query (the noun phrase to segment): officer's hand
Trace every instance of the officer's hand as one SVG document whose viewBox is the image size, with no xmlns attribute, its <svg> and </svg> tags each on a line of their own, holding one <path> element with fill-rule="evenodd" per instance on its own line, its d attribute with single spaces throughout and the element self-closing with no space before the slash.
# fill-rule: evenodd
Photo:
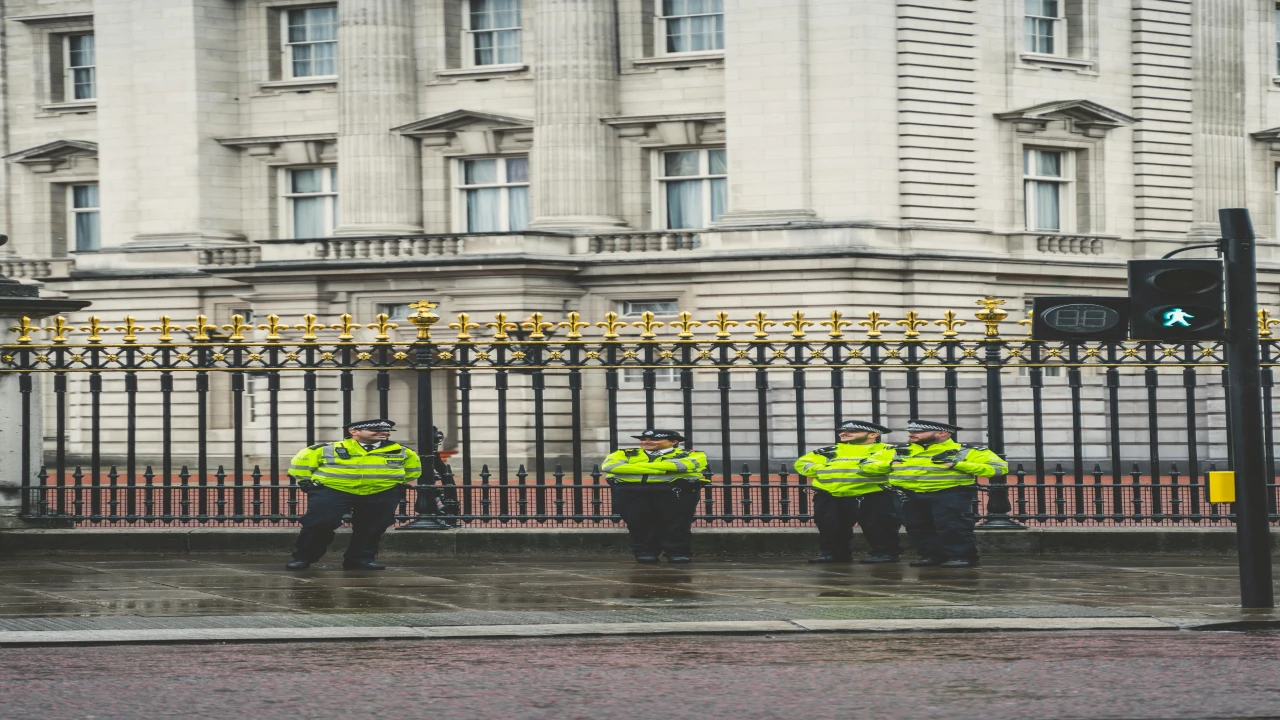
<svg viewBox="0 0 1280 720">
<path fill-rule="evenodd" d="M 939 466 L 947 468 L 954 468 L 956 463 L 952 462 L 945 462 L 943 463 L 938 463 Z"/>
<path fill-rule="evenodd" d="M 313 491 L 321 487 L 321 484 L 311 479 L 305 479 L 297 481 L 297 485 L 303 492 L 308 493 Z"/>
</svg>

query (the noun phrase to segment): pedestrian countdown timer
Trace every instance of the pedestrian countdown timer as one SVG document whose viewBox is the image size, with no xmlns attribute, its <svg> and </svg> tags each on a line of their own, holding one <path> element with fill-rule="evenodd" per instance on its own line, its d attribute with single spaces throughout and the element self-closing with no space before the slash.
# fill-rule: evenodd
<svg viewBox="0 0 1280 720">
<path fill-rule="evenodd" d="M 1032 320 L 1032 338 L 1038 340 L 1067 340 L 1122 341 L 1127 338 L 1128 324 L 1128 298 L 1118 297 L 1067 296 L 1063 297 L 1038 297 L 1033 299 Z"/>
</svg>

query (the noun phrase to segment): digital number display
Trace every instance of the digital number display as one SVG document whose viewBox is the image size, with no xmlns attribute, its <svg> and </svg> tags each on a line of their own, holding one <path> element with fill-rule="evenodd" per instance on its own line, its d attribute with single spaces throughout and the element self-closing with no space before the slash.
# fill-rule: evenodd
<svg viewBox="0 0 1280 720">
<path fill-rule="evenodd" d="M 1043 313 L 1043 318 L 1050 327 L 1060 331 L 1082 333 L 1101 332 L 1115 327 L 1120 321 L 1120 315 L 1114 309 L 1099 305 L 1089 304 L 1069 304 L 1051 307 Z"/>
</svg>

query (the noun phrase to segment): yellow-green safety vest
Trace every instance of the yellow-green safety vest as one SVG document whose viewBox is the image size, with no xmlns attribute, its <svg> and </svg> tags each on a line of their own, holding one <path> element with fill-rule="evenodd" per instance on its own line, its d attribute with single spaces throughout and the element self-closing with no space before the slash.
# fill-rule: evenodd
<svg viewBox="0 0 1280 720">
<path fill-rule="evenodd" d="M 893 464 L 888 468 L 890 485 L 918 492 L 930 492 L 974 484 L 977 477 L 989 477 L 1008 473 L 1008 463 L 986 447 L 966 446 L 951 439 L 925 447 L 912 443 L 907 449 L 898 451 L 895 459 L 903 464 Z M 945 462 L 954 462 L 954 467 L 946 467 L 935 462 L 934 457 L 955 450 Z"/>
<path fill-rule="evenodd" d="M 817 449 L 800 457 L 794 464 L 798 473 L 810 478 L 813 487 L 841 497 L 863 495 L 883 490 L 888 479 L 885 464 L 893 456 L 893 446 L 885 443 L 856 444 L 840 443 L 835 445 Z M 826 457 L 829 453 L 834 453 L 834 457 Z"/>
<path fill-rule="evenodd" d="M 601 466 L 608 480 L 620 483 L 667 483 L 679 480 L 704 481 L 703 472 L 707 467 L 707 460 L 705 454 L 699 451 L 691 451 L 678 448 L 671 448 L 661 455 L 651 458 L 642 448 L 616 450 L 605 458 Z"/>
<path fill-rule="evenodd" d="M 296 480 L 311 479 L 332 489 L 362 495 L 378 493 L 415 480 L 421 476 L 422 470 L 420 458 L 414 451 L 395 443 L 367 451 L 352 438 L 337 442 L 313 445 L 302 450 L 292 458 L 288 474 Z"/>
</svg>

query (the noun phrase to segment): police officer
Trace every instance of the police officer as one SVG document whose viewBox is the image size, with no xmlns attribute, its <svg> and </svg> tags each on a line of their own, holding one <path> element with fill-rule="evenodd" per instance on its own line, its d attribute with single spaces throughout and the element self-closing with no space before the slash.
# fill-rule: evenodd
<svg viewBox="0 0 1280 720">
<path fill-rule="evenodd" d="M 691 528 L 704 479 L 702 474 L 708 465 L 705 454 L 699 451 L 685 450 L 678 447 L 685 438 L 676 430 L 648 429 L 634 438 L 639 439 L 639 448 L 616 450 L 605 458 L 601 467 L 612 489 L 613 506 L 626 523 L 630 537 L 630 546 L 638 563 L 657 563 L 662 552 L 672 564 L 691 562 Z"/>
<path fill-rule="evenodd" d="M 415 452 L 389 439 L 395 423 L 384 418 L 350 423 L 343 427 L 349 437 L 338 442 L 316 444 L 302 450 L 292 459 L 289 474 L 308 495 L 308 509 L 303 518 L 292 561 L 284 566 L 290 570 L 303 570 L 319 560 L 326 552 L 345 513 L 350 512 L 353 532 L 343 563 L 343 569 L 384 570 L 385 566 L 375 562 L 379 539 L 394 522 L 396 509 L 401 497 L 400 486 L 415 480 L 422 474 L 421 460 Z"/>
<path fill-rule="evenodd" d="M 851 546 L 854 524 L 860 525 L 871 549 L 871 555 L 859 561 L 865 564 L 897 563 L 901 552 L 898 534 L 899 522 L 895 505 L 895 494 L 885 487 L 889 465 L 894 455 L 894 447 L 880 441 L 881 436 L 890 432 L 889 428 L 872 422 L 849 420 L 839 426 L 839 444 L 819 448 L 799 458 L 795 464 L 797 471 L 812 480 L 815 521 L 819 530 L 820 555 L 809 559 L 810 563 L 848 562 L 852 559 Z"/>
<path fill-rule="evenodd" d="M 947 568 L 971 568 L 979 565 L 975 533 L 976 478 L 1008 473 L 1007 462 L 987 448 L 960 444 L 952 436 L 963 428 L 938 421 L 910 420 L 907 425 L 909 445 L 898 447 L 890 471 L 890 484 L 907 495 L 901 513 L 902 522 L 921 555 L 911 566 L 939 566 Z"/>
</svg>

